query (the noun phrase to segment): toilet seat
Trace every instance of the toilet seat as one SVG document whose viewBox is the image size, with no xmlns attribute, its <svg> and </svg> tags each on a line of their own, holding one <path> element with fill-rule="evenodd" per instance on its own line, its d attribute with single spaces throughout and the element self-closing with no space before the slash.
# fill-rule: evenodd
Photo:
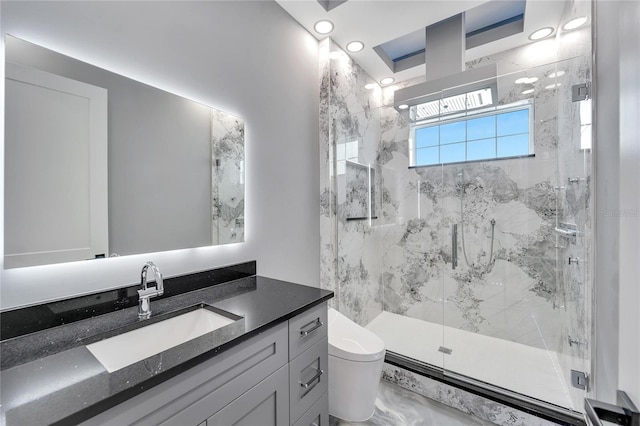
<svg viewBox="0 0 640 426">
<path fill-rule="evenodd" d="M 385 352 L 384 343 L 382 339 L 370 331 L 358 325 L 334 309 L 329 308 L 328 313 L 328 329 L 329 355 L 351 361 L 368 362 L 380 360 L 384 357 Z"/>
</svg>

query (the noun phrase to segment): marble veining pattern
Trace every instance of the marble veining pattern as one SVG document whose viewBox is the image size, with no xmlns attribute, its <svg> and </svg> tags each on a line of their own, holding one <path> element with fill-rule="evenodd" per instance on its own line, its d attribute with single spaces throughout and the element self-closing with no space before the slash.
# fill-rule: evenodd
<svg viewBox="0 0 640 426">
<path fill-rule="evenodd" d="M 321 287 L 336 291 L 335 305 L 340 311 L 361 325 L 365 325 L 382 311 L 382 234 L 378 219 L 351 221 L 347 220 L 353 209 L 354 194 L 349 192 L 349 181 L 347 177 L 347 161 L 371 167 L 373 172 L 370 187 L 361 187 L 358 192 L 373 193 L 372 210 L 380 212 L 381 197 L 377 196 L 381 183 L 379 167 L 376 160 L 378 142 L 380 138 L 380 124 L 379 107 L 382 103 L 381 90 L 366 91 L 362 87 L 373 80 L 328 38 L 320 43 L 320 134 L 321 264 Z M 332 52 L 335 59 L 329 58 Z"/>
<path fill-rule="evenodd" d="M 244 241 L 244 201 L 245 197 L 244 170 L 244 121 L 225 112 L 212 109 L 211 121 L 212 183 L 211 187 L 212 193 L 211 201 L 212 205 L 212 244 L 223 244 L 240 242 Z"/>
<path fill-rule="evenodd" d="M 331 98 L 330 87 L 331 75 L 330 62 L 331 40 L 327 38 L 319 43 L 319 73 L 320 89 L 319 120 L 320 184 L 320 287 L 336 292 L 337 268 L 338 257 L 337 250 L 336 192 L 335 187 L 336 164 L 335 157 L 335 148 L 332 143 L 332 122 L 330 114 L 330 104 Z M 338 297 L 331 300 L 329 304 L 337 309 L 341 308 Z"/>
<path fill-rule="evenodd" d="M 559 353 L 563 376 L 571 369 L 588 370 L 589 307 L 592 270 L 589 247 L 592 236 L 591 151 L 579 151 L 581 130 L 578 103 L 570 102 L 570 85 L 590 79 L 590 30 L 586 28 L 559 38 L 531 44 L 468 62 L 467 69 L 494 63 L 498 66 L 499 105 L 525 101 L 533 102 L 534 157 L 408 169 L 410 126 L 392 107 L 393 91 L 380 89 L 366 90 L 363 84 L 371 80 L 330 40 L 323 41 L 321 59 L 321 125 L 320 144 L 321 156 L 321 243 L 322 287 L 336 290 L 336 304 L 344 314 L 363 325 L 375 318 L 382 310 Z M 376 220 L 345 222 L 346 186 L 341 164 L 350 159 L 376 168 Z M 560 222 L 576 223 L 581 233 L 575 246 L 554 232 Z M 451 227 L 458 224 L 458 268 L 451 269 Z M 564 14 L 583 13 L 589 2 L 573 2 Z M 532 84 L 514 84 L 520 77 L 537 78 Z M 581 258 L 577 265 L 568 265 L 568 256 Z M 339 59 L 329 60 L 329 52 L 337 52 Z M 568 184 L 568 178 L 581 178 L 578 183 Z M 565 71 L 563 76 L 551 77 L 554 71 Z M 523 94 L 524 89 L 534 89 L 533 94 Z M 581 344 L 569 344 L 570 337 Z M 347 148 L 354 142 L 358 149 Z M 582 397 L 578 390 L 575 401 Z M 555 89 L 546 87 L 559 83 Z"/>
<path fill-rule="evenodd" d="M 552 426 L 556 424 L 546 420 L 463 390 L 413 373 L 407 370 L 389 365 L 385 363 L 382 375 L 383 379 L 424 396 L 493 424 L 508 426 Z"/>
<path fill-rule="evenodd" d="M 436 402 L 419 394 L 407 390 L 386 380 L 381 380 L 379 387 L 374 414 L 372 418 L 364 422 L 349 422 L 330 416 L 330 426 L 336 426 L 445 426 L 489 426 L 493 423 L 474 417 L 460 411 Z"/>
</svg>

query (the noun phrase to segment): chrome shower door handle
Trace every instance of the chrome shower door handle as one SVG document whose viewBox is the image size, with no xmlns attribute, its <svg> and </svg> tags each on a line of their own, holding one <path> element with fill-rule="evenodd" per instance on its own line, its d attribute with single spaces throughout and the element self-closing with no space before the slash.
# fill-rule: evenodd
<svg viewBox="0 0 640 426">
<path fill-rule="evenodd" d="M 452 237 L 452 269 L 456 270 L 455 269 L 457 266 L 458 261 L 457 252 L 457 224 L 453 224 L 451 233 Z"/>
</svg>

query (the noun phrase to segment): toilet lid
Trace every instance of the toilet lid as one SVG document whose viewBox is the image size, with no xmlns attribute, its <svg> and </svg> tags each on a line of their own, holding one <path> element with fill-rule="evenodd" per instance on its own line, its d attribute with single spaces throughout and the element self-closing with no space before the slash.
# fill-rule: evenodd
<svg viewBox="0 0 640 426">
<path fill-rule="evenodd" d="M 328 329 L 329 355 L 353 361 L 375 361 L 384 357 L 385 350 L 383 340 L 372 332 L 360 326 L 347 318 L 334 309 L 330 308 L 328 312 Z"/>
</svg>

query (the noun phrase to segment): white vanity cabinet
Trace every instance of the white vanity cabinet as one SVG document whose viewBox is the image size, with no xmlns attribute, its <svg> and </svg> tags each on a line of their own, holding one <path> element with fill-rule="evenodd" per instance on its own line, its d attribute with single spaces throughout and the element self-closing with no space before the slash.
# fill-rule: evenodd
<svg viewBox="0 0 640 426">
<path fill-rule="evenodd" d="M 131 425 L 256 426 L 328 426 L 328 386 L 327 305 L 323 303 L 242 343 L 86 421 L 82 425 Z"/>
</svg>

